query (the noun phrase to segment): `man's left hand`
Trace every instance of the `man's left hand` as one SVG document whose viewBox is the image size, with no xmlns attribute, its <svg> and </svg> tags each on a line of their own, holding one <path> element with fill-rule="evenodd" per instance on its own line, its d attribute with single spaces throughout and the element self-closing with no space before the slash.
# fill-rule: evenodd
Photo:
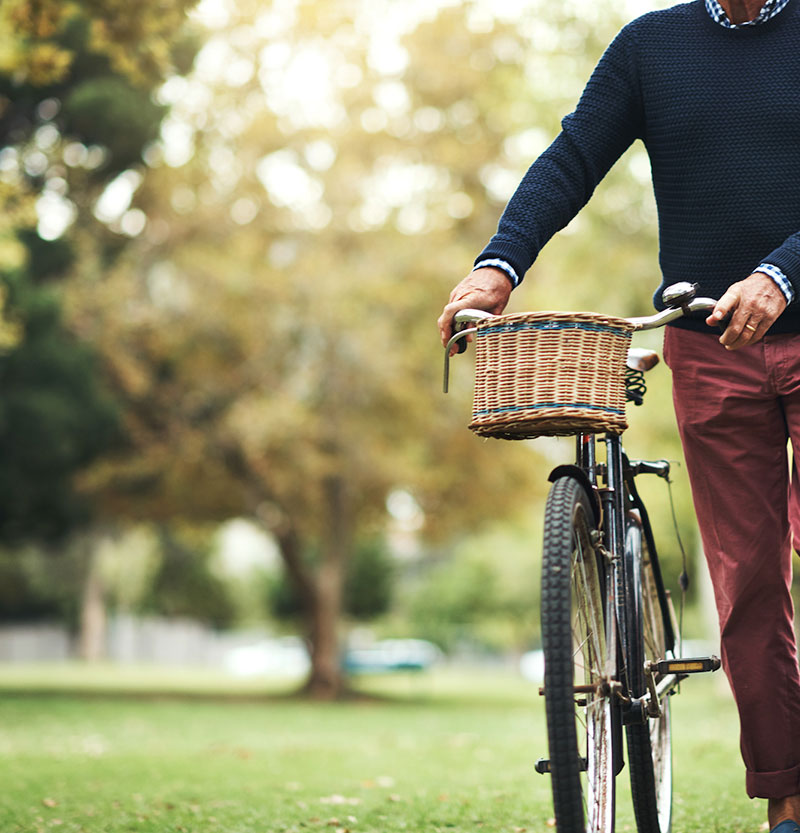
<svg viewBox="0 0 800 833">
<path fill-rule="evenodd" d="M 718 301 L 714 309 L 705 322 L 710 326 L 718 325 L 730 315 L 730 320 L 719 342 L 727 349 L 734 350 L 759 342 L 787 305 L 787 300 L 777 285 L 768 275 L 756 271 L 747 278 L 732 285 Z"/>
</svg>

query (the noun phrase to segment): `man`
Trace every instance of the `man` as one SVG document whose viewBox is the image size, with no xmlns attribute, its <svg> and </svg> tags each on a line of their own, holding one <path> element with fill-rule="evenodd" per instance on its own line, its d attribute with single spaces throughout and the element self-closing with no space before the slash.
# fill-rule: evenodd
<svg viewBox="0 0 800 833">
<path fill-rule="evenodd" d="M 560 135 L 530 168 L 502 215 L 497 232 L 478 258 L 474 270 L 455 287 L 438 323 L 443 343 L 452 335 L 454 313 L 463 308 L 480 308 L 498 315 L 545 243 L 579 211 L 610 167 L 635 139 L 642 139 L 649 153 L 658 208 L 662 283 L 654 296 L 659 307 L 662 287 L 684 279 L 700 284 L 700 294 L 720 299 L 707 319 L 676 321 L 665 332 L 665 357 L 672 370 L 675 406 L 720 620 L 722 658 L 739 710 L 748 795 L 768 799 L 768 822 L 776 833 L 800 833 L 800 688 L 791 599 L 791 518 L 800 534 L 800 487 L 790 487 L 786 443 L 790 437 L 794 446 L 794 485 L 800 482 L 800 295 L 800 151 L 800 0 L 697 0 L 645 15 L 625 26 L 601 58 L 574 112 L 564 118 Z"/>
</svg>

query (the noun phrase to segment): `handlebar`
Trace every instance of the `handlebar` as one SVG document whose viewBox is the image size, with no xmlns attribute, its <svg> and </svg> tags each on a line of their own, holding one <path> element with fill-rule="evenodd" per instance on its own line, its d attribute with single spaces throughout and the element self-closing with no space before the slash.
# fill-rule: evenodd
<svg viewBox="0 0 800 833">
<path fill-rule="evenodd" d="M 634 331 L 654 329 L 665 325 L 690 313 L 712 311 L 716 304 L 716 300 L 709 298 L 693 298 L 690 302 L 679 307 L 672 307 L 659 312 L 651 316 L 628 318 L 627 321 L 634 325 Z"/>
<path fill-rule="evenodd" d="M 626 319 L 636 331 L 656 329 L 689 314 L 699 312 L 711 312 L 717 303 L 714 299 L 706 297 L 696 298 L 697 285 L 683 282 L 666 287 L 662 295 L 662 300 L 668 304 L 668 308 L 649 316 L 635 317 Z M 449 364 L 451 348 L 468 335 L 477 332 L 477 326 L 469 326 L 483 320 L 494 317 L 491 313 L 476 309 L 465 309 L 455 313 L 454 320 L 457 330 L 449 340 L 445 348 L 444 375 L 444 392 L 447 393 L 449 384 Z M 465 349 L 467 342 L 462 342 Z"/>
</svg>

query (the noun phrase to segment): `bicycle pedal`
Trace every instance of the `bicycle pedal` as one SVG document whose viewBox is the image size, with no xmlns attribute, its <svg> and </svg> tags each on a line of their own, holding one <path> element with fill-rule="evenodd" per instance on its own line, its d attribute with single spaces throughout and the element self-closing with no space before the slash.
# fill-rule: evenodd
<svg viewBox="0 0 800 833">
<path fill-rule="evenodd" d="M 721 662 L 719 658 L 715 656 L 705 657 L 681 658 L 648 663 L 648 671 L 651 673 L 659 673 L 663 675 L 672 674 L 688 674 L 710 672 L 718 670 L 721 666 Z"/>
<path fill-rule="evenodd" d="M 550 763 L 549 759 L 541 758 L 535 762 L 534 768 L 536 772 L 540 774 L 550 774 Z"/>
<path fill-rule="evenodd" d="M 540 774 L 551 774 L 550 759 L 540 758 L 535 763 L 534 767 L 536 772 Z M 579 771 L 584 772 L 588 770 L 588 759 L 581 756 L 579 763 Z"/>
</svg>

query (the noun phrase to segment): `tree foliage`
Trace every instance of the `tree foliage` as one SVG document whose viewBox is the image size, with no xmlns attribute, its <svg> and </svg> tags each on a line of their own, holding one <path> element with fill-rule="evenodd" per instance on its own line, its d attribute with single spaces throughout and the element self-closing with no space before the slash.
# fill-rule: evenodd
<svg viewBox="0 0 800 833">
<path fill-rule="evenodd" d="M 160 561 L 147 596 L 140 605 L 144 611 L 172 618 L 186 618 L 204 622 L 215 628 L 227 628 L 234 623 L 236 611 L 231 595 L 225 584 L 211 569 L 208 549 L 166 527 L 160 527 Z"/>
<path fill-rule="evenodd" d="M 345 566 L 343 593 L 343 612 L 354 620 L 369 621 L 389 611 L 392 601 L 397 570 L 396 565 L 384 541 L 376 539 L 357 542 Z M 285 572 L 281 572 L 276 575 L 268 575 L 266 582 L 267 607 L 270 613 L 278 619 L 298 622 L 307 613 L 295 587 L 289 580 Z"/>
<path fill-rule="evenodd" d="M 47 284 L 82 266 L 84 253 L 76 246 L 77 229 L 85 228 L 94 249 L 107 259 L 119 251 L 119 237 L 96 216 L 98 200 L 115 175 L 132 165 L 142 166 L 142 152 L 157 136 L 166 108 L 151 101 L 151 91 L 167 72 L 173 72 L 187 54 L 170 43 L 182 33 L 187 2 L 126 4 L 104 0 L 61 2 L 42 0 L 9 0 L 0 7 L 0 215 L 0 281 L 7 290 L 0 365 L 4 390 L 0 428 L 3 459 L 0 469 L 0 538 L 6 542 L 62 535 L 89 518 L 89 505 L 73 493 L 73 474 L 112 446 L 118 438 L 115 408 L 104 386 L 91 349 L 63 326 L 57 295 Z"/>
<path fill-rule="evenodd" d="M 4 391 L 0 404 L 0 538 L 7 543 L 19 543 L 31 537 L 53 541 L 87 519 L 89 507 L 74 492 L 71 481 L 75 471 L 85 466 L 110 447 L 117 435 L 116 405 L 98 388 L 96 377 L 98 366 L 88 347 L 78 343 L 62 324 L 56 299 L 46 292 L 34 289 L 22 278 L 10 284 L 9 308 L 24 331 L 24 341 L 0 355 L 0 383 Z"/>
</svg>

